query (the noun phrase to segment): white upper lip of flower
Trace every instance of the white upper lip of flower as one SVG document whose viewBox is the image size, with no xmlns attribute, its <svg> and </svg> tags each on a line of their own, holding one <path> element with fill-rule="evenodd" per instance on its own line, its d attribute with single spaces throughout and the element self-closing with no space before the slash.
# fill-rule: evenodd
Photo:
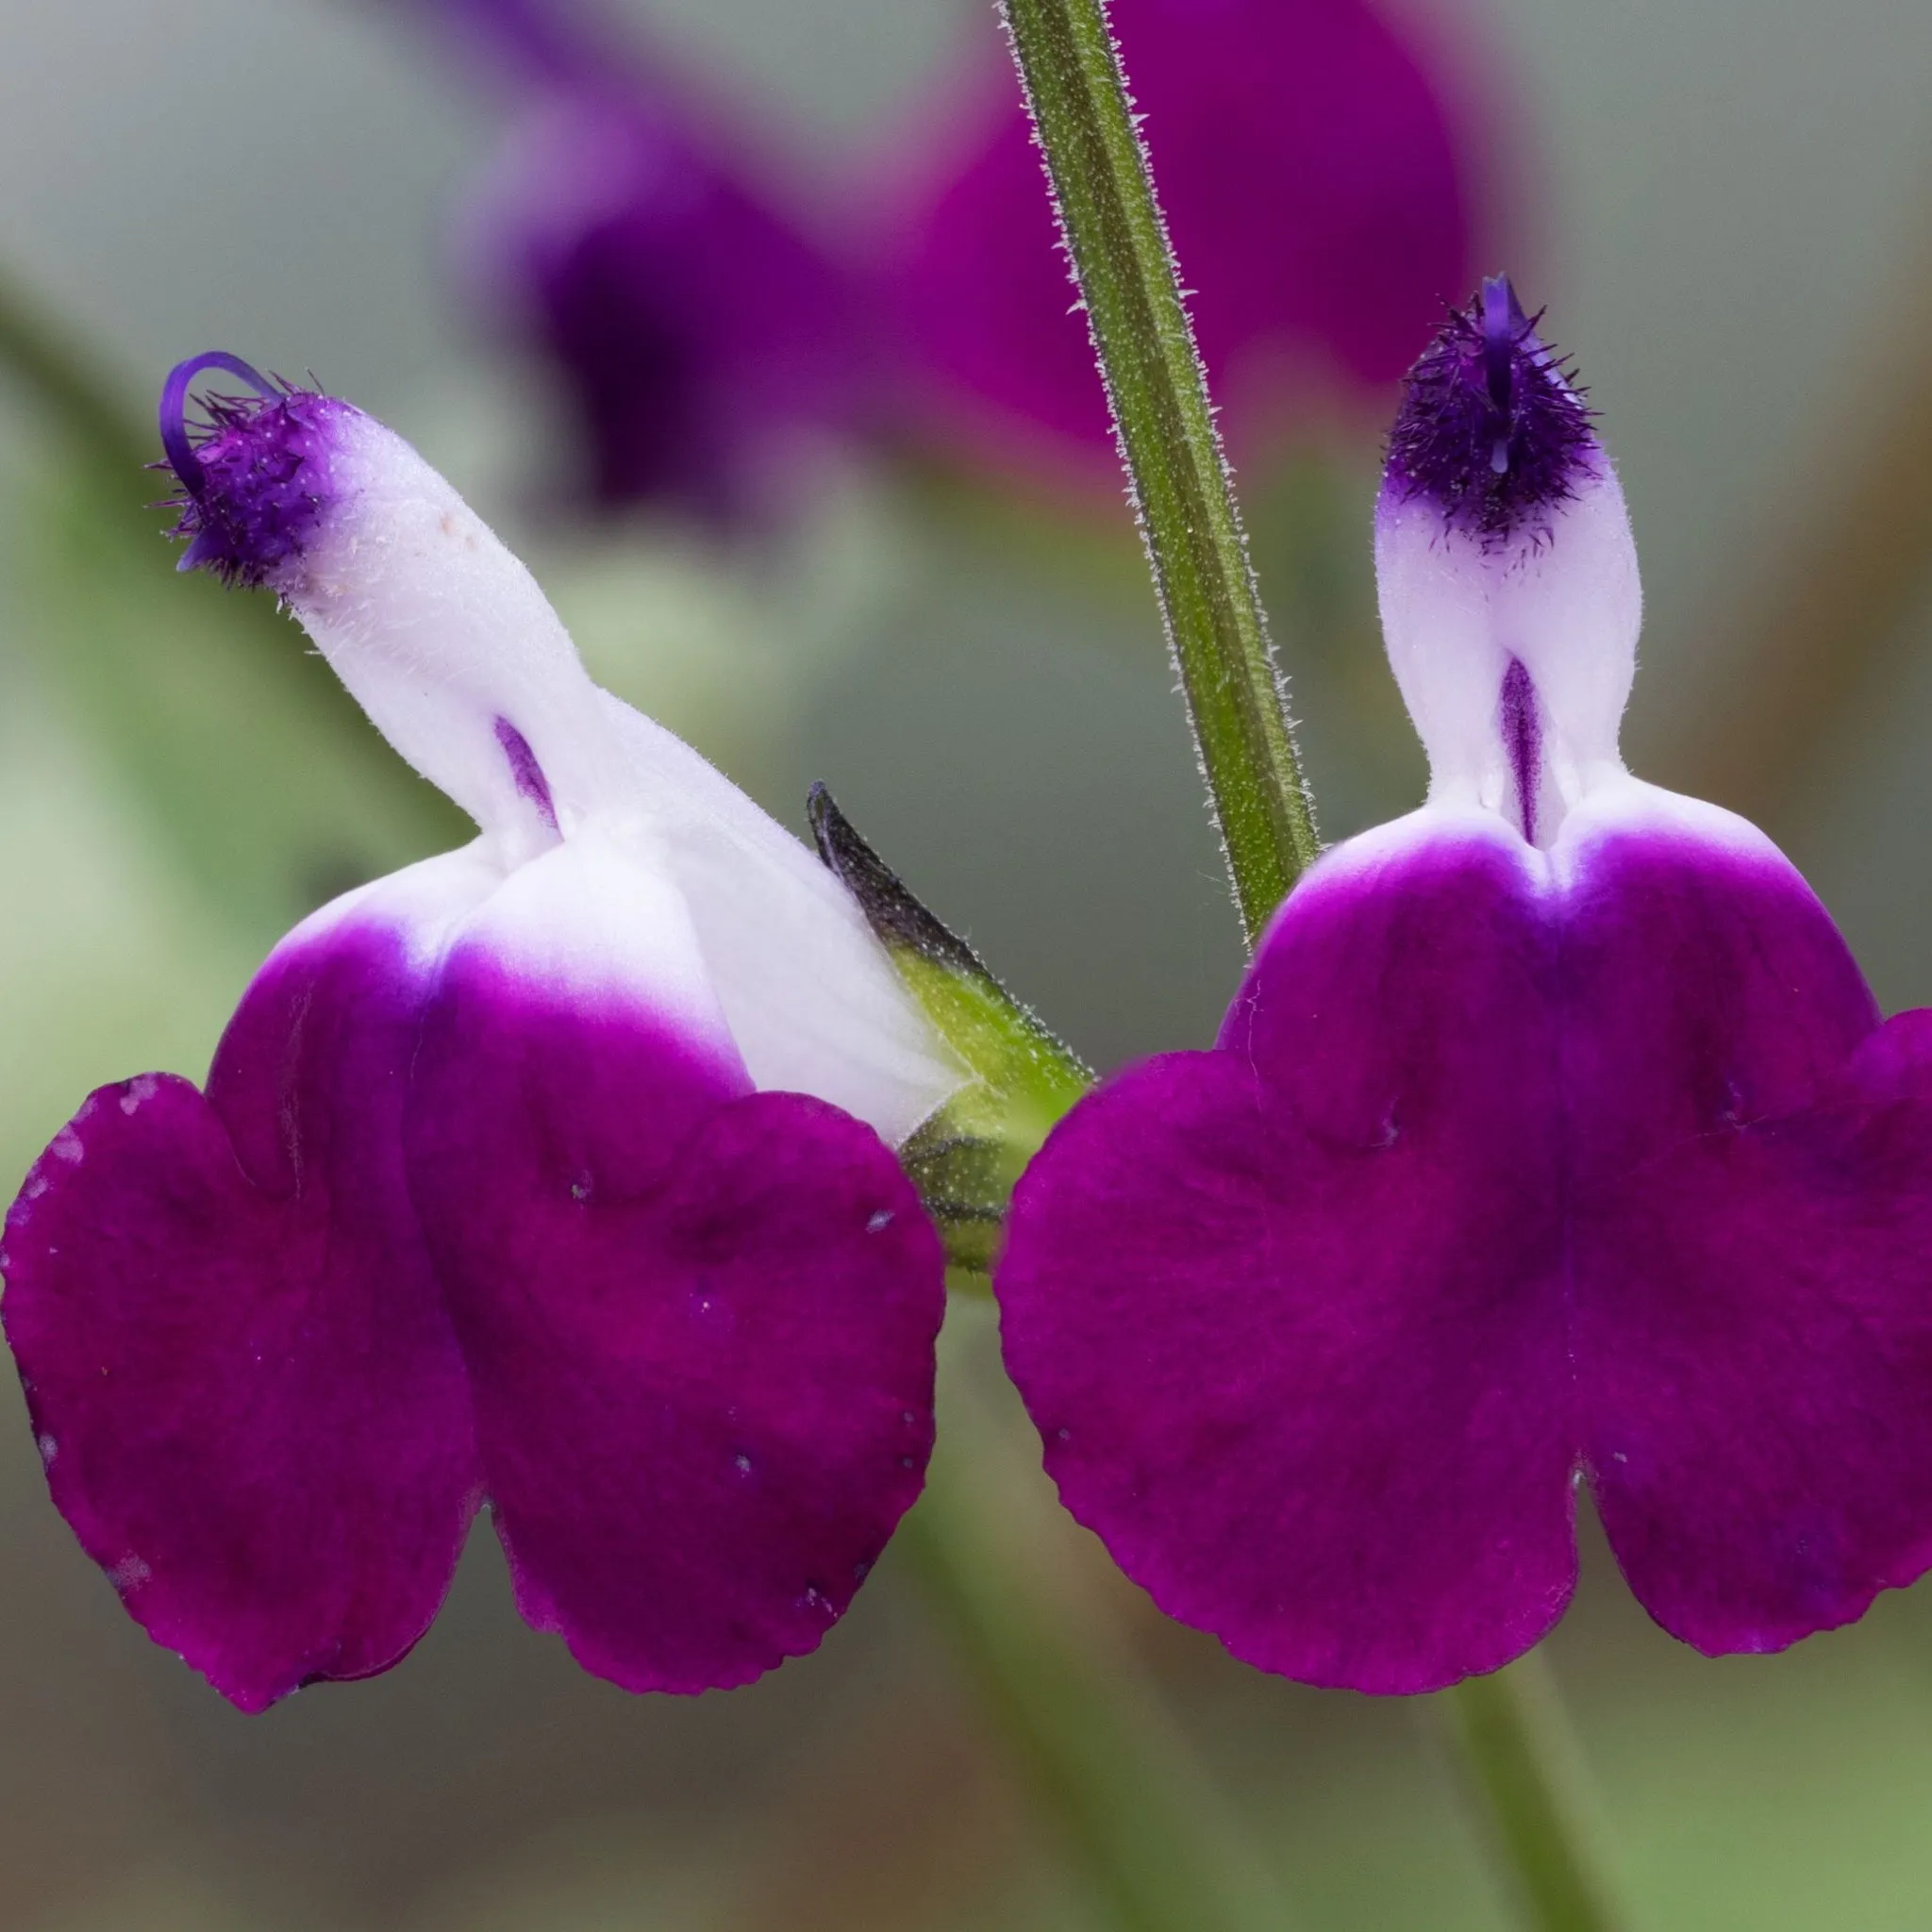
<svg viewBox="0 0 1932 1932">
<path fill-rule="evenodd" d="M 336 495 L 283 595 L 315 644 L 394 748 L 479 824 L 477 844 L 357 893 L 317 918 L 362 911 L 428 925 L 414 941 L 437 951 L 454 937 L 451 897 L 475 908 L 492 888 L 562 846 L 580 848 L 544 870 L 559 891 L 520 891 L 491 913 L 491 939 L 531 970 L 568 959 L 572 982 L 626 993 L 741 1059 L 755 1087 L 813 1093 L 857 1115 L 896 1144 L 964 1081 L 848 895 L 809 852 L 689 746 L 591 681 L 562 625 L 527 571 L 409 444 L 366 415 L 344 410 L 330 460 Z M 506 751 L 505 724 L 528 746 L 551 796 L 554 824 Z M 544 929 L 512 930 L 515 905 Z"/>
</svg>

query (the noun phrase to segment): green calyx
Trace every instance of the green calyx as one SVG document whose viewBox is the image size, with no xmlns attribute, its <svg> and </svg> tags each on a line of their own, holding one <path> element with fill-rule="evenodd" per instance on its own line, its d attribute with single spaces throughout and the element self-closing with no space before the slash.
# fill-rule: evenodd
<svg viewBox="0 0 1932 1932">
<path fill-rule="evenodd" d="M 1093 1073 L 993 975 L 971 946 L 936 918 L 909 891 L 848 821 L 823 784 L 808 793 L 808 816 L 821 858 L 853 895 L 899 974 L 941 1040 L 972 1076 L 900 1149 L 902 1161 L 941 1232 L 948 1258 L 950 1286 L 985 1291 L 1008 1202 L 1019 1176 L 1054 1125 L 1094 1082 Z"/>
</svg>

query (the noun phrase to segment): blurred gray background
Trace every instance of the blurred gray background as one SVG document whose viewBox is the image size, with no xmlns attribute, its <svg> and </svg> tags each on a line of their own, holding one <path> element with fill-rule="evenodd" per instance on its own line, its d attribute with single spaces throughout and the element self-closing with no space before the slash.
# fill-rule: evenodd
<svg viewBox="0 0 1932 1932">
<path fill-rule="evenodd" d="M 449 298 L 448 216 L 494 127 L 490 108 L 373 0 L 16 0 L 0 10 L 0 258 L 46 297 L 137 402 L 177 357 L 217 345 L 355 397 L 416 441 L 525 548 L 607 679 L 682 730 L 795 826 L 805 783 L 823 776 L 917 888 L 1096 1061 L 1207 1038 L 1231 989 L 1240 952 L 1151 605 L 1126 547 L 1096 537 L 1091 569 L 1069 568 L 993 517 L 944 520 L 855 475 L 786 554 L 747 562 L 651 531 L 587 541 L 531 509 L 542 425 L 526 381 L 490 352 Z M 638 1702 L 587 1679 L 515 1620 L 487 1536 L 422 1650 L 390 1676 L 242 1719 L 127 1624 L 49 1507 L 10 1393 L 0 1445 L 0 1926 L 67 1932 L 238 1928 L 1001 1927 L 1085 1924 L 1051 1835 L 892 1561 L 819 1656 L 730 1696 Z M 1508 266 L 1589 381 L 1635 514 L 1650 608 L 1632 740 L 1640 769 L 1688 786 L 1756 673 L 1740 618 L 1889 408 L 1890 325 L 1921 292 L 1932 193 L 1932 13 L 1907 0 L 1430 1 L 1423 19 L 1469 99 L 1491 117 Z M 1651 1630 L 1597 1561 L 1554 1651 L 1651 1922 L 1682 1928 L 1932 1924 L 1932 1606 L 1916 1591 L 1783 1659 L 1704 1664 Z M 114 757 L 45 672 L 40 525 L 24 507 L 0 542 L 0 1166 L 19 1174 L 92 1084 L 154 1065 L 196 1074 L 274 927 L 217 919 L 177 875 Z M 1308 1925 L 1476 1927 L 1506 1919 L 1418 1712 L 1263 1681 L 1119 1596 L 1116 1606 Z M 1885 665 L 1763 808 L 1843 923 L 1889 1008 L 1932 999 L 1932 608 L 1922 595 L 1883 642 Z M 992 29 L 990 7 L 947 0 L 629 0 L 675 47 L 797 125 L 828 176 L 858 159 L 935 66 Z M 1299 689 L 1331 836 L 1405 805 L 1421 767 L 1387 732 L 1372 645 L 1310 667 Z M 0 488 L 30 506 L 51 446 L 35 415 L 0 389 Z M 1341 469 L 1344 573 L 1363 594 L 1371 472 L 1360 447 Z M 1252 499 L 1265 578 L 1278 554 L 1263 476 Z"/>
</svg>

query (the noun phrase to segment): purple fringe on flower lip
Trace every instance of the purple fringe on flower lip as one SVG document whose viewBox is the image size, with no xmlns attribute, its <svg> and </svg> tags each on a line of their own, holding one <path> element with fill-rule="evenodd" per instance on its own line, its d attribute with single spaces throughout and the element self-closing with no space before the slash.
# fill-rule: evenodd
<svg viewBox="0 0 1932 1932">
<path fill-rule="evenodd" d="M 1516 791 L 1522 837 L 1532 845 L 1537 842 L 1537 797 L 1541 769 L 1541 746 L 1537 716 L 1537 694 L 1534 682 L 1521 659 L 1512 657 L 1503 678 L 1500 694 L 1501 724 Z"/>
<path fill-rule="evenodd" d="M 159 408 L 159 432 L 166 458 L 181 488 L 167 503 L 181 512 L 173 535 L 190 541 L 177 568 L 206 568 L 228 584 L 248 588 L 277 584 L 291 565 L 298 562 L 334 494 L 327 459 L 333 425 L 351 407 L 326 395 L 264 376 L 242 359 L 225 352 L 208 352 L 178 363 L 164 384 Z M 192 393 L 198 375 L 218 369 L 238 377 L 258 392 L 252 396 Z M 192 424 L 187 411 L 198 400 L 207 423 Z"/>
<path fill-rule="evenodd" d="M 1599 451 L 1588 410 L 1559 355 L 1538 339 L 1535 319 L 1525 315 L 1507 276 L 1490 277 L 1466 309 L 1454 309 L 1409 372 L 1389 442 L 1386 478 L 1401 498 L 1427 497 L 1441 506 L 1448 525 L 1489 544 L 1506 541 L 1574 495 L 1577 483 L 1594 470 Z"/>
</svg>

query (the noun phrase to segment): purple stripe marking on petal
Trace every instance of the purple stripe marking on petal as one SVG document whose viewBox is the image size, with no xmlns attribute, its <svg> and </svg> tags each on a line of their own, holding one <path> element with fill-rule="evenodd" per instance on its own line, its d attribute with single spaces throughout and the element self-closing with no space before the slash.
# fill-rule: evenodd
<svg viewBox="0 0 1932 1932">
<path fill-rule="evenodd" d="M 558 824 L 547 780 L 527 741 L 507 719 L 498 716 L 494 725 L 496 739 L 506 756 L 516 790 L 520 795 L 535 804 L 545 824 L 554 831 Z"/>
<path fill-rule="evenodd" d="M 1500 700 L 1502 731 L 1514 779 L 1524 839 L 1533 844 L 1537 837 L 1536 807 L 1541 762 L 1541 735 L 1536 689 L 1530 674 L 1520 659 L 1512 657 L 1501 685 Z"/>
</svg>

